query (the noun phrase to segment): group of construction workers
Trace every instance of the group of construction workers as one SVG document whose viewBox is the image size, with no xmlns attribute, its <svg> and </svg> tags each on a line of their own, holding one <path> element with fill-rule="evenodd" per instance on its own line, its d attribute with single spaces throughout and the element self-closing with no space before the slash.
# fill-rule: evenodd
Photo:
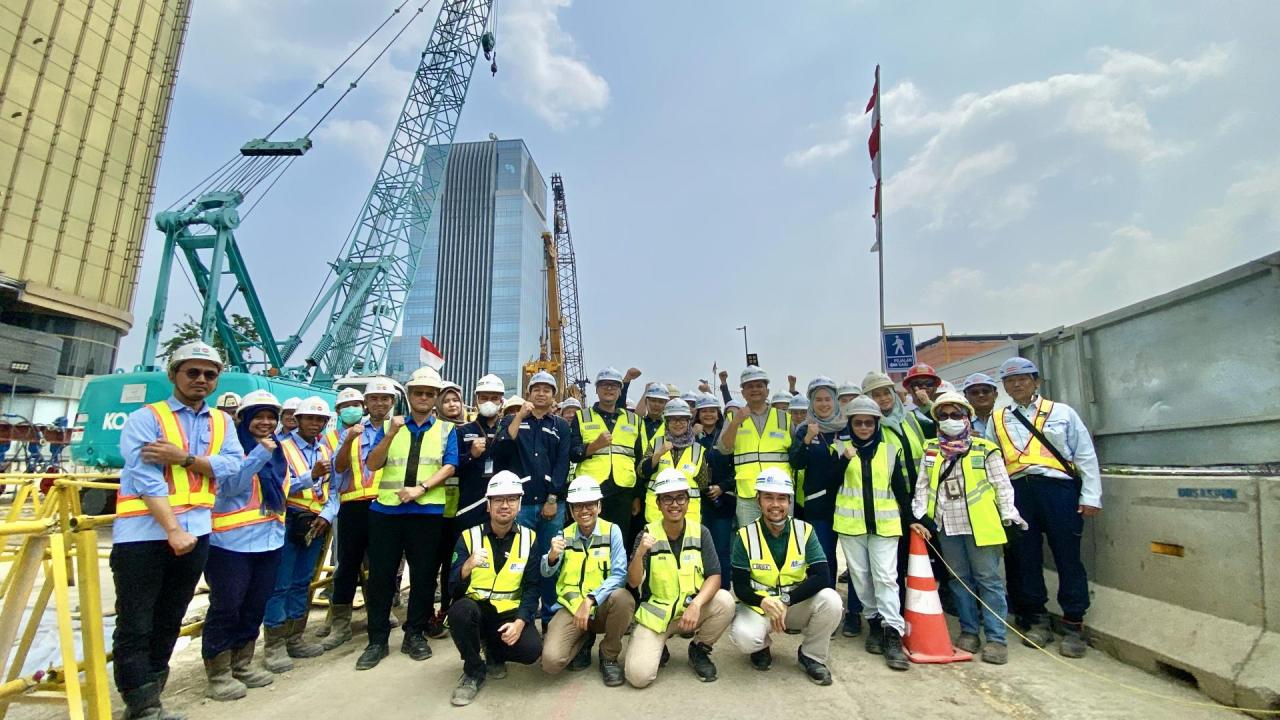
<svg viewBox="0 0 1280 720">
<path fill-rule="evenodd" d="M 719 397 L 705 383 L 694 393 L 651 382 L 633 407 L 625 398 L 640 370 L 602 370 L 594 379 L 595 403 L 563 399 L 554 376 L 541 371 L 528 379 L 524 397 L 510 398 L 497 375 L 479 378 L 469 408 L 460 388 L 424 366 L 403 384 L 404 416 L 394 413 L 402 388 L 385 377 L 339 393 L 334 413 L 319 396 L 283 403 L 266 391 L 249 392 L 225 411 L 207 405 L 223 367 L 215 349 L 198 342 L 180 347 L 168 360 L 173 396 L 131 413 L 121 436 L 124 459 L 111 564 L 117 591 L 114 676 L 130 718 L 169 718 L 159 703 L 180 624 L 202 572 L 211 591 L 202 648 L 211 699 L 231 701 L 272 682 L 272 675 L 351 640 L 354 590 L 364 589 L 367 641 L 355 669 L 368 670 L 387 657 L 404 564 L 410 582 L 400 651 L 416 661 L 432 657 L 429 640 L 450 636 L 463 664 L 452 704 L 469 705 L 487 681 L 506 677 L 507 663 L 540 664 L 547 674 L 588 668 L 599 635 L 598 668 L 605 686 L 649 687 L 670 659 L 669 637 L 688 637 L 688 666 L 703 683 L 718 679 L 712 651 L 724 633 L 755 670 L 770 670 L 777 633 L 801 634 L 796 663 L 816 685 L 832 684 L 829 657 L 832 637 L 865 635 L 865 649 L 897 671 L 910 668 L 903 646 L 908 537 L 925 538 L 961 626 L 954 646 L 995 664 L 1007 663 L 1006 616 L 1010 610 L 1026 644 L 1043 647 L 1054 642 L 1043 575 L 1042 540 L 1046 537 L 1058 572 L 1063 656 L 1083 657 L 1088 588 L 1079 550 L 1082 520 L 1100 511 L 1100 473 L 1089 434 L 1072 408 L 1039 396 L 1040 371 L 1024 357 L 1002 363 L 998 380 L 975 373 L 957 390 L 925 364 L 911 368 L 900 386 L 882 372 L 868 372 L 860 385 L 821 377 L 771 396 L 768 375 L 755 365 L 742 370 L 736 401 L 722 371 Z M 336 522 L 336 566 L 325 627 L 305 634 L 313 579 Z M 837 591 L 837 548 L 844 556 L 849 587 L 844 599 Z M 263 667 L 252 664 L 260 625 L 265 636 Z M 1013 402 L 995 408 L 1000 386 Z"/>
</svg>

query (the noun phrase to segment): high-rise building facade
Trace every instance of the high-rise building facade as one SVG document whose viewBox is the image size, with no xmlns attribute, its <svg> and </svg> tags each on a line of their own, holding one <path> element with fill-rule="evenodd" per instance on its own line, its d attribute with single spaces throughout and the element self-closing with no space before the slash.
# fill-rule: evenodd
<svg viewBox="0 0 1280 720">
<path fill-rule="evenodd" d="M 17 392 L 50 392 L 57 379 L 112 372 L 118 340 L 134 323 L 131 312 L 156 172 L 190 8 L 189 0 L 0 0 L 0 385 L 13 384 Z M 15 374 L 9 369 L 14 362 L 30 364 L 26 372 Z M 37 344 L 28 356 L 16 341 Z"/>
<path fill-rule="evenodd" d="M 393 340 L 388 355 L 388 372 L 403 380 L 419 365 L 419 337 L 428 337 L 447 359 L 442 374 L 463 386 L 468 402 L 477 379 L 488 371 L 501 376 L 511 393 L 518 392 L 521 364 L 537 355 L 545 320 L 545 276 L 541 235 L 547 228 L 547 185 L 524 142 L 517 139 L 452 144 L 442 191 L 425 240 L 417 275 L 404 307 L 401 335 Z"/>
</svg>

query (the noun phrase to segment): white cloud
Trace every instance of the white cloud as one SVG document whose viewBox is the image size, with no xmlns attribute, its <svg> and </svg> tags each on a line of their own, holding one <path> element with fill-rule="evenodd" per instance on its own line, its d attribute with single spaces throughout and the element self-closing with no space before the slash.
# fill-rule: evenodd
<svg viewBox="0 0 1280 720">
<path fill-rule="evenodd" d="M 512 79 L 504 87 L 552 127 L 562 129 L 574 125 L 584 118 L 590 120 L 608 105 L 610 94 L 609 83 L 589 67 L 585 60 L 579 57 L 572 38 L 560 25 L 557 12 L 570 6 L 573 0 L 514 0 L 505 4 L 498 20 L 499 75 L 510 72 Z"/>
<path fill-rule="evenodd" d="M 368 120 L 359 119 L 355 120 L 329 120 L 318 129 L 314 137 L 318 144 L 342 146 L 355 154 L 366 167 L 376 169 L 380 164 L 387 148 L 390 129 Z"/>
</svg>

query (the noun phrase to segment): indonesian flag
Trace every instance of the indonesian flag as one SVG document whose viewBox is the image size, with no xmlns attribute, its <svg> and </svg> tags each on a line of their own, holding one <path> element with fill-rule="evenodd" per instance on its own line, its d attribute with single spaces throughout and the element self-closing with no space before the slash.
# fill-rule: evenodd
<svg viewBox="0 0 1280 720">
<path fill-rule="evenodd" d="M 445 358 L 434 344 L 424 336 L 420 336 L 420 362 L 424 365 L 432 368 L 437 371 L 441 369 L 445 362 Z"/>
<path fill-rule="evenodd" d="M 879 252 L 881 247 L 882 227 L 882 187 L 880 138 L 881 134 L 880 105 L 880 68 L 877 64 L 875 71 L 875 80 L 871 97 L 868 102 L 864 111 L 872 113 L 871 122 L 872 127 L 868 142 L 868 148 L 875 180 L 873 217 L 876 221 L 876 241 L 870 252 Z"/>
</svg>

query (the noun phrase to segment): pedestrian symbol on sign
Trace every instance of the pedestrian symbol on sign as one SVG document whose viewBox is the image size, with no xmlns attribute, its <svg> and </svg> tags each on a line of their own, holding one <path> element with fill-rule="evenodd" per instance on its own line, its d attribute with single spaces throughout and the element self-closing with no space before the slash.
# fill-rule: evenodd
<svg viewBox="0 0 1280 720">
<path fill-rule="evenodd" d="M 886 372 L 905 372 L 916 364 L 915 347 L 912 328 L 891 328 L 887 327 L 882 330 L 882 348 L 884 355 L 884 365 Z"/>
<path fill-rule="evenodd" d="M 905 343 L 903 337 L 900 335 L 895 336 L 893 341 L 894 345 L 893 355 L 898 356 L 905 354 Z"/>
</svg>

